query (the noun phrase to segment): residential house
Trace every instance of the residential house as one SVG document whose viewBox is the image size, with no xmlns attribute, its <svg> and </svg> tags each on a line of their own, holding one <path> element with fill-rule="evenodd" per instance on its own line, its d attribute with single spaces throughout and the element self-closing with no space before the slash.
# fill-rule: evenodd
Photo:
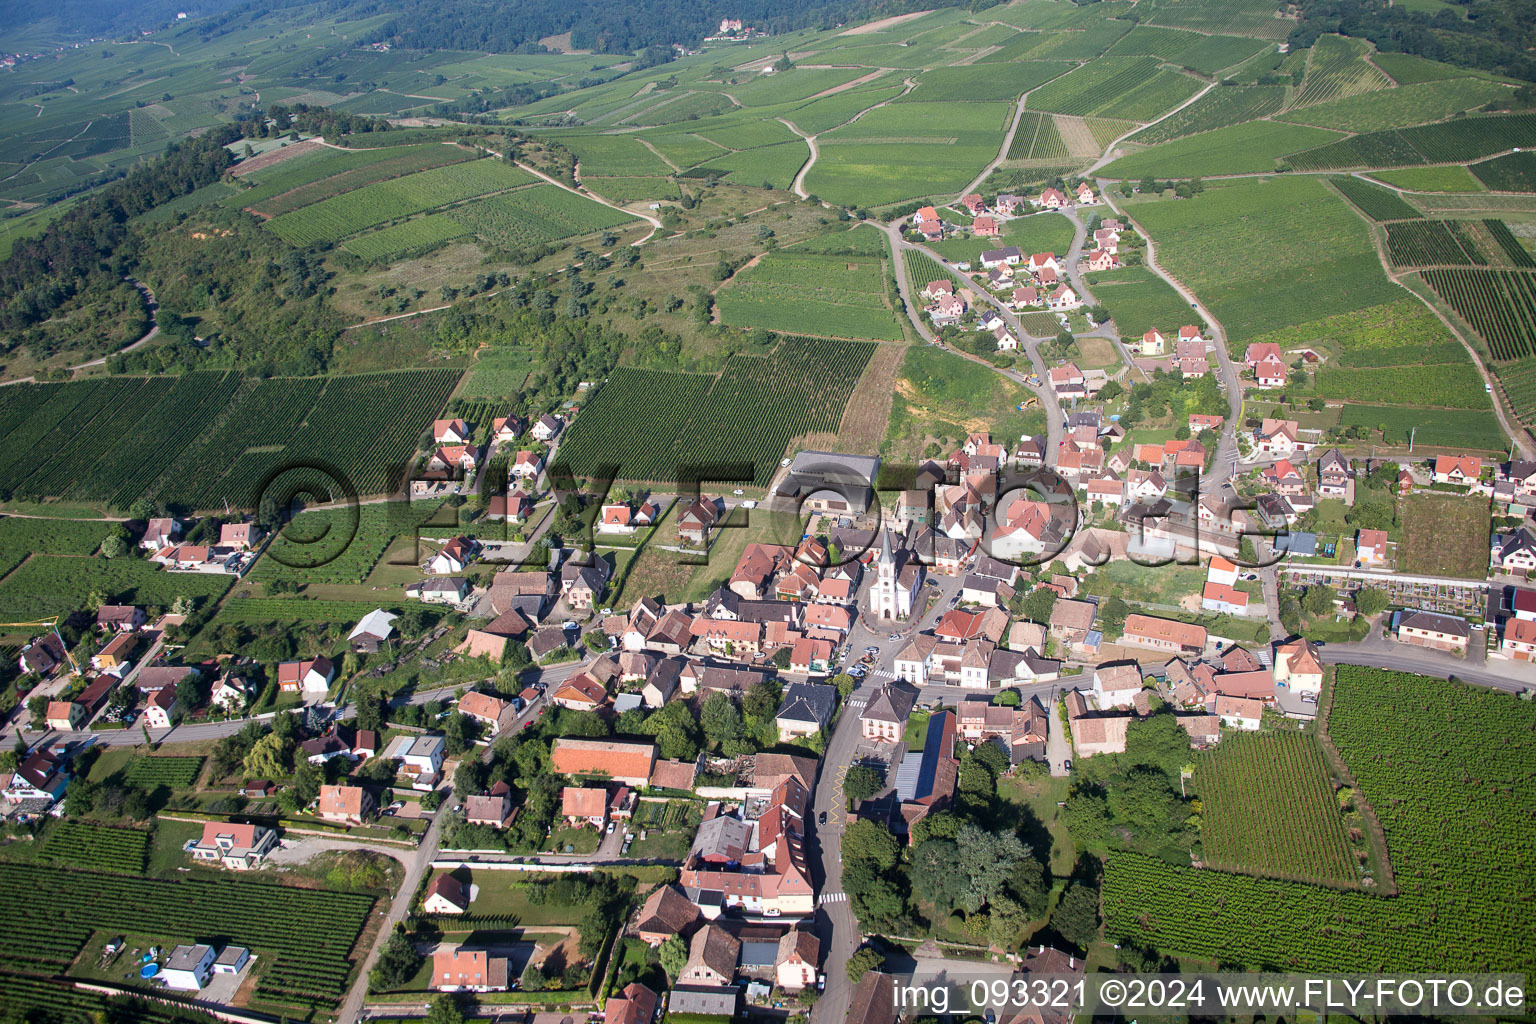
<svg viewBox="0 0 1536 1024">
<path fill-rule="evenodd" d="M 413 599 L 428 603 L 452 605 L 460 604 L 467 598 L 471 591 L 468 579 L 456 576 L 435 576 L 430 578 L 409 584 L 405 587 L 404 594 L 407 599 Z"/>
<path fill-rule="evenodd" d="M 654 889 L 642 905 L 637 914 L 634 930 L 638 937 L 652 947 L 658 946 L 674 935 L 681 936 L 686 940 L 702 918 L 698 909 L 674 884 L 663 884 Z"/>
<path fill-rule="evenodd" d="M 276 832 L 269 828 L 253 824 L 242 824 L 224 821 L 205 822 L 200 839 L 185 846 L 196 860 L 217 863 L 230 870 L 251 870 L 259 867 L 265 858 L 277 845 Z"/>
<path fill-rule="evenodd" d="M 331 659 L 321 656 L 311 660 L 282 662 L 278 664 L 277 675 L 280 692 L 290 693 L 299 692 L 310 694 L 323 693 L 328 690 L 334 678 L 334 668 Z"/>
<path fill-rule="evenodd" d="M 1259 453 L 1279 457 L 1286 457 L 1306 449 L 1299 441 L 1299 427 L 1297 421 L 1265 418 L 1254 432 L 1255 448 Z"/>
<path fill-rule="evenodd" d="M 607 823 L 608 797 L 607 791 L 600 787 L 575 787 L 567 786 L 562 789 L 562 815 L 568 825 L 577 826 L 588 824 L 600 829 Z"/>
<path fill-rule="evenodd" d="M 740 946 L 739 940 L 711 921 L 695 932 L 689 945 L 689 957 L 677 980 L 679 984 L 723 987 L 733 983 Z"/>
<path fill-rule="evenodd" d="M 551 752 L 551 772 L 575 777 L 592 776 L 605 777 L 635 788 L 647 786 L 656 762 L 656 748 L 654 743 L 564 738 L 553 741 Z"/>
<path fill-rule="evenodd" d="M 1094 194 L 1090 186 L 1085 182 L 1081 182 L 1076 186 L 1075 193 L 1075 198 L 1077 203 L 1083 205 L 1092 205 L 1096 203 Z"/>
<path fill-rule="evenodd" d="M 1074 290 L 1066 284 L 1060 284 L 1055 290 L 1051 292 L 1047 300 L 1047 306 L 1050 311 L 1057 312 L 1074 310 L 1082 307 L 1082 302 Z"/>
<path fill-rule="evenodd" d="M 506 991 L 509 987 L 509 962 L 507 957 L 494 955 L 487 950 L 476 950 L 440 945 L 433 954 L 432 972 L 429 988 L 434 991 L 447 992 L 467 991 L 472 992 Z"/>
<path fill-rule="evenodd" d="M 1402 642 L 1432 649 L 1461 654 L 1466 654 L 1471 633 L 1468 623 L 1460 617 L 1422 610 L 1404 610 L 1397 619 L 1397 638 Z"/>
<path fill-rule="evenodd" d="M 515 455 L 509 470 L 510 474 L 527 484 L 531 485 L 542 474 L 544 467 L 542 454 L 528 450 L 520 450 Z"/>
<path fill-rule="evenodd" d="M 1053 604 L 1049 622 L 1049 632 L 1052 637 L 1069 644 L 1078 644 L 1084 641 L 1092 628 L 1098 607 L 1091 602 L 1083 601 L 1058 599 Z"/>
<path fill-rule="evenodd" d="M 173 544 L 175 540 L 181 533 L 181 525 L 175 518 L 152 518 L 147 521 L 145 531 L 138 546 L 149 551 L 158 551 Z"/>
<path fill-rule="evenodd" d="M 902 738 L 908 718 L 918 699 L 918 691 L 899 682 L 894 681 L 876 689 L 860 713 L 860 727 L 863 738 L 874 742 L 894 743 Z"/>
<path fill-rule="evenodd" d="M 557 706 L 572 710 L 592 711 L 606 704 L 608 695 L 606 687 L 587 672 L 583 672 L 571 677 L 559 685 L 550 693 L 549 701 Z"/>
<path fill-rule="evenodd" d="M 34 673 L 41 676 L 47 676 L 59 665 L 66 663 L 68 657 L 64 644 L 57 633 L 49 632 L 38 637 L 24 647 L 19 655 L 18 664 L 22 673 Z"/>
<path fill-rule="evenodd" d="M 65 732 L 74 731 L 82 725 L 86 715 L 85 708 L 75 702 L 54 700 L 48 702 L 45 715 L 46 727 L 50 730 Z"/>
<path fill-rule="evenodd" d="M 1349 460 L 1341 455 L 1337 448 L 1331 448 L 1322 455 L 1317 464 L 1319 497 L 1341 499 L 1351 504 L 1353 472 Z"/>
<path fill-rule="evenodd" d="M 1435 483 L 1463 486 L 1471 486 L 1476 485 L 1481 475 L 1482 463 L 1480 459 L 1474 456 L 1463 455 L 1459 456 L 1437 456 L 1433 462 L 1432 477 Z"/>
<path fill-rule="evenodd" d="M 1005 265 L 1014 267 L 1023 261 L 1023 254 L 1017 246 L 1006 246 L 999 249 L 983 251 L 980 255 L 980 264 L 986 270 Z"/>
<path fill-rule="evenodd" d="M 608 997 L 603 1007 L 603 1024 L 651 1024 L 657 1013 L 660 997 L 648 987 L 638 982 L 631 982 L 617 994 Z"/>
<path fill-rule="evenodd" d="M 1042 193 L 1036 204 L 1046 209 L 1060 209 L 1070 204 L 1067 198 L 1061 191 L 1054 188 L 1047 188 Z"/>
<path fill-rule="evenodd" d="M 525 522 L 532 509 L 532 503 L 527 494 L 520 489 L 514 489 L 508 494 L 496 494 L 487 501 L 485 517 L 488 521 L 519 523 Z"/>
<path fill-rule="evenodd" d="M 964 196 L 961 201 L 962 204 L 972 216 L 977 216 L 984 212 L 987 208 L 984 198 L 978 194 L 972 193 Z"/>
<path fill-rule="evenodd" d="M 1323 679 L 1323 669 L 1320 655 L 1315 645 L 1303 638 L 1291 642 L 1276 645 L 1274 653 L 1274 683 L 1285 686 L 1294 692 L 1319 694 Z"/>
<path fill-rule="evenodd" d="M 189 945 L 185 944 L 175 946 L 156 976 L 162 985 L 171 990 L 196 992 L 208 983 L 216 956 L 212 946 L 204 944 Z"/>
<path fill-rule="evenodd" d="M 1519 618 L 1505 619 L 1503 636 L 1500 645 L 1500 650 L 1507 656 L 1515 660 L 1526 661 L 1536 661 L 1536 621 Z"/>
<path fill-rule="evenodd" d="M 476 691 L 470 691 L 458 701 L 457 710 L 464 715 L 480 724 L 487 736 L 494 737 L 499 730 L 503 717 L 511 707 L 510 702 Z"/>
<path fill-rule="evenodd" d="M 901 1012 L 896 1000 L 896 981 L 892 976 L 876 971 L 869 971 L 853 986 L 846 1020 L 848 1024 L 896 1024 Z"/>
<path fill-rule="evenodd" d="M 1201 653 L 1205 648 L 1207 637 L 1205 627 L 1137 613 L 1127 617 L 1120 643 L 1124 645 L 1137 646 L 1179 653 Z"/>
<path fill-rule="evenodd" d="M 1309 491 L 1305 477 L 1288 459 L 1282 459 L 1265 467 L 1261 475 L 1265 483 L 1276 493 L 1292 498 L 1308 495 Z"/>
<path fill-rule="evenodd" d="M 1246 731 L 1257 731 L 1262 723 L 1263 702 L 1255 699 L 1218 694 L 1215 703 L 1215 713 L 1222 723 Z"/>
<path fill-rule="evenodd" d="M 136 631 L 145 625 L 145 614 L 142 608 L 129 605 L 103 605 L 98 608 L 96 623 L 99 628 L 122 633 Z"/>
<path fill-rule="evenodd" d="M 463 572 L 473 559 L 476 551 L 477 542 L 467 537 L 459 536 L 446 541 L 437 554 L 430 558 L 425 565 L 425 572 L 441 575 Z"/>
<path fill-rule="evenodd" d="M 993 206 L 1000 214 L 1015 215 L 1028 203 L 1023 197 L 1011 194 L 1003 193 L 996 196 Z"/>
<path fill-rule="evenodd" d="M 1082 691 L 1067 691 L 1065 699 L 1074 752 L 1078 759 L 1102 754 L 1125 753 L 1128 727 L 1135 717 L 1131 713 L 1095 711 L 1091 710 Z"/>
<path fill-rule="evenodd" d="M 1110 249 L 1099 248 L 1090 251 L 1084 260 L 1088 272 L 1097 272 L 1115 269 L 1119 261 L 1114 251 Z"/>
<path fill-rule="evenodd" d="M 515 816 L 515 810 L 512 805 L 511 790 L 506 782 L 497 782 L 487 793 L 468 796 L 465 802 L 465 820 L 470 825 L 486 825 L 498 828 L 506 828 Z"/>
<path fill-rule="evenodd" d="M 608 562 L 601 558 L 591 557 L 587 566 L 572 560 L 561 569 L 561 592 L 566 602 L 572 609 L 585 610 L 596 607 L 606 591 L 610 573 Z"/>
<path fill-rule="evenodd" d="M 1139 344 L 1139 354 L 1143 356 L 1160 356 L 1165 354 L 1167 342 L 1164 336 L 1154 328 L 1144 332 Z"/>
<path fill-rule="evenodd" d="M 360 826 L 376 813 L 376 800 L 370 792 L 360 787 L 341 785 L 326 785 L 321 787 L 317 808 L 317 815 L 325 821 L 351 826 Z"/>
<path fill-rule="evenodd" d="M 1241 616 L 1248 615 L 1250 599 L 1248 594 L 1230 585 L 1212 581 L 1208 581 L 1203 587 L 1201 609 L 1212 613 Z"/>
<path fill-rule="evenodd" d="M 1376 567 L 1388 565 L 1387 543 L 1389 534 L 1381 530 L 1358 530 L 1356 538 L 1356 558 L 1363 566 Z"/>
<path fill-rule="evenodd" d="M 1001 235 L 1001 227 L 994 217 L 987 215 L 975 217 L 972 226 L 972 234 L 977 237 L 997 237 Z"/>
<path fill-rule="evenodd" d="M 526 428 L 526 423 L 521 417 L 514 415 L 494 418 L 492 422 L 492 435 L 491 442 L 498 445 L 516 440 Z"/>
<path fill-rule="evenodd" d="M 435 420 L 433 426 L 433 438 L 435 443 L 440 444 L 462 445 L 470 443 L 473 439 L 473 433 L 470 427 L 462 418 Z"/>
<path fill-rule="evenodd" d="M 143 715 L 143 723 L 150 729 L 169 729 L 173 724 L 173 716 L 177 710 L 177 701 L 174 689 L 167 687 L 151 692 L 146 699 Z"/>
<path fill-rule="evenodd" d="M 601 509 L 601 515 L 595 527 L 598 533 L 617 535 L 631 535 L 653 524 L 660 508 L 654 503 L 648 500 L 633 505 L 627 502 L 604 504 Z"/>
<path fill-rule="evenodd" d="M 1094 670 L 1092 689 L 1097 706 L 1101 709 L 1130 706 L 1135 695 L 1143 690 L 1143 680 L 1139 665 L 1134 661 L 1103 664 Z"/>
<path fill-rule="evenodd" d="M 70 781 L 70 775 L 59 759 L 47 750 L 39 748 L 26 756 L 11 774 L 9 782 L 5 784 L 4 797 L 9 804 L 17 805 L 36 800 L 44 809 L 63 796 Z"/>
<path fill-rule="evenodd" d="M 830 685 L 795 682 L 789 685 L 784 691 L 780 707 L 775 718 L 780 740 L 785 741 L 816 735 L 825 729 L 830 722 L 837 703 L 837 690 Z"/>
<path fill-rule="evenodd" d="M 440 735 L 427 734 L 412 736 L 408 735 L 396 736 L 383 756 L 387 759 L 399 762 L 398 774 L 401 780 L 410 783 L 413 789 L 428 791 L 434 789 L 440 779 L 445 750 L 444 737 Z"/>
<path fill-rule="evenodd" d="M 795 928 L 781 936 L 778 944 L 774 967 L 775 982 L 782 989 L 792 992 L 798 992 L 815 984 L 817 977 L 820 946 L 819 941 L 810 930 Z"/>
<path fill-rule="evenodd" d="M 677 527 L 679 537 L 682 541 L 699 546 L 707 545 L 711 533 L 720 520 L 720 509 L 716 500 L 700 497 L 690 503 L 678 516 Z"/>
<path fill-rule="evenodd" d="M 540 416 L 533 426 L 531 433 L 535 440 L 545 443 L 552 441 L 561 431 L 564 424 L 560 418 L 549 414 Z"/>
<path fill-rule="evenodd" d="M 426 887 L 421 906 L 424 913 L 458 915 L 467 912 L 471 904 L 471 897 L 467 887 L 451 874 L 443 873 L 433 877 Z"/>
<path fill-rule="evenodd" d="M 1530 528 L 1523 526 L 1510 534 L 1494 534 L 1491 552 L 1491 563 L 1494 568 L 1504 573 L 1524 578 L 1536 573 L 1536 536 Z"/>
</svg>

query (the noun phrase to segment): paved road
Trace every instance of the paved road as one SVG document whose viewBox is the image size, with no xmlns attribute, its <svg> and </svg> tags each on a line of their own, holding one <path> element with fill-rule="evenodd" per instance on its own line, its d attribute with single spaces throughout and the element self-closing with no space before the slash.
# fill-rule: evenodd
<svg viewBox="0 0 1536 1024">
<path fill-rule="evenodd" d="M 198 742 L 223 738 L 237 733 L 254 719 L 247 718 L 217 722 L 186 724 L 150 733 L 154 742 Z M 77 741 L 93 738 L 98 744 L 111 746 L 136 745 L 143 742 L 143 731 L 136 722 L 131 728 L 120 730 L 62 732 L 42 731 L 22 735 L 30 745 L 45 740 Z M 526 684 L 542 683 L 549 684 L 561 682 L 585 668 L 586 663 L 584 659 L 532 671 L 523 677 Z M 418 705 L 434 700 L 451 699 L 460 688 L 471 686 L 472 682 L 460 682 L 453 685 L 418 691 L 392 702 L 393 706 Z M 335 710 L 333 717 L 341 721 L 355 713 L 354 705 L 346 704 Z M 13 726 L 0 732 L 0 742 L 10 745 L 19 731 Z"/>
<path fill-rule="evenodd" d="M 1442 678 L 1454 677 L 1468 683 L 1514 693 L 1536 688 L 1536 667 L 1512 661 L 1503 661 L 1480 664 L 1444 653 L 1413 647 L 1372 635 L 1359 643 L 1326 644 L 1319 650 L 1325 664 L 1350 664 L 1401 671 Z"/>
<path fill-rule="evenodd" d="M 945 347 L 961 357 L 985 366 L 1036 395 L 1047 415 L 1047 465 L 1055 465 L 1058 446 L 1064 435 L 1064 416 L 1058 397 L 1048 385 L 1048 369 L 1034 339 L 1022 326 L 1014 312 L 928 248 L 902 239 L 899 224 L 880 225 L 890 240 L 899 292 L 912 322 L 925 341 Z M 993 306 L 1019 340 L 1023 352 L 1029 358 L 1032 370 L 1043 383 L 1039 386 L 1032 385 L 1018 370 L 1000 368 L 979 356 L 943 345 L 923 320 L 922 304 L 911 294 L 905 271 L 904 253 L 909 250 L 922 252 L 946 268 L 953 278 L 983 301 Z M 1011 445 L 1015 440 L 1010 438 L 1006 442 Z"/>
</svg>

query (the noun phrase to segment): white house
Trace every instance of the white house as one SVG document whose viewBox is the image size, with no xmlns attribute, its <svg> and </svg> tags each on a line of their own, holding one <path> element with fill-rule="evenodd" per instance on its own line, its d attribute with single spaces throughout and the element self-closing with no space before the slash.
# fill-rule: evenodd
<svg viewBox="0 0 1536 1024">
<path fill-rule="evenodd" d="M 204 944 L 176 946 L 157 976 L 166 988 L 181 991 L 198 991 L 206 984 L 211 974 L 216 955 L 212 946 Z"/>
<path fill-rule="evenodd" d="M 1092 692 L 1100 709 L 1130 706 L 1136 693 L 1143 689 L 1143 680 L 1140 668 L 1136 662 L 1122 662 L 1102 665 L 1095 669 Z"/>
</svg>

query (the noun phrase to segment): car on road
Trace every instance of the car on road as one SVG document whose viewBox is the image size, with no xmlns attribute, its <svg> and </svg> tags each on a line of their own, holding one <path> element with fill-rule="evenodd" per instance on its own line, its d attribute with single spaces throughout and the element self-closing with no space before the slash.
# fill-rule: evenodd
<svg viewBox="0 0 1536 1024">
<path fill-rule="evenodd" d="M 825 825 L 828 819 L 828 815 L 826 811 L 821 811 L 818 817 L 818 824 Z"/>
<path fill-rule="evenodd" d="M 898 641 L 900 639 L 900 635 L 897 633 L 892 633 L 887 637 L 887 641 L 890 642 Z"/>
<path fill-rule="evenodd" d="M 1250 572 L 1241 574 L 1240 578 L 1245 581 L 1254 581 L 1259 579 L 1259 574 Z"/>
<path fill-rule="evenodd" d="M 879 653 L 879 647 L 872 645 L 864 647 L 864 653 L 873 655 Z"/>
<path fill-rule="evenodd" d="M 739 488 L 732 491 L 733 495 L 738 496 L 744 496 L 744 490 Z"/>
<path fill-rule="evenodd" d="M 768 907 L 763 910 L 763 915 L 769 917 L 776 917 L 780 916 L 782 912 L 780 908 L 774 907 Z"/>
<path fill-rule="evenodd" d="M 787 458 L 782 459 L 780 464 L 782 469 L 791 465 L 791 459 Z"/>
<path fill-rule="evenodd" d="M 573 630 L 579 628 L 576 621 L 568 619 L 561 624 L 561 628 L 567 630 Z"/>
<path fill-rule="evenodd" d="M 1071 771 L 1073 763 L 1071 759 L 1065 759 L 1063 763 L 1064 770 Z"/>
<path fill-rule="evenodd" d="M 615 830 L 616 826 L 616 822 L 610 821 L 606 828 L 606 834 L 612 835 Z"/>
</svg>

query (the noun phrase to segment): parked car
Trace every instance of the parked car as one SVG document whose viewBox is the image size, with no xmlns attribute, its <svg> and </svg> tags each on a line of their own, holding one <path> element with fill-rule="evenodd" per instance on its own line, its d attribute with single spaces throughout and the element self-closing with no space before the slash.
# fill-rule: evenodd
<svg viewBox="0 0 1536 1024">
<path fill-rule="evenodd" d="M 824 811 L 819 814 L 818 819 L 818 824 L 823 825 L 827 824 L 828 816 L 827 812 Z"/>
</svg>

